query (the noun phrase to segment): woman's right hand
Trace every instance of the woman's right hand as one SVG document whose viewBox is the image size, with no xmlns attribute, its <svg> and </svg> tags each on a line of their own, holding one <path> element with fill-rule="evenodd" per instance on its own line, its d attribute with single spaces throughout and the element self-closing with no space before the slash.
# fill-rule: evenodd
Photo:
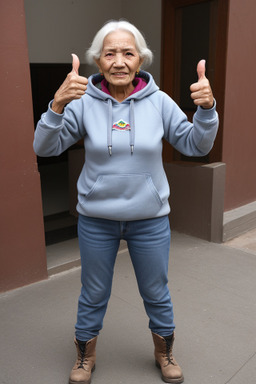
<svg viewBox="0 0 256 384">
<path fill-rule="evenodd" d="M 55 94 L 53 102 L 51 107 L 53 111 L 59 114 L 63 113 L 64 108 L 66 104 L 70 103 L 72 100 L 79 99 L 83 96 L 87 88 L 88 79 L 82 76 L 79 76 L 78 70 L 80 65 L 80 62 L 78 56 L 74 54 L 72 54 L 73 59 L 72 64 L 72 70 L 67 76 L 65 80 Z"/>
</svg>

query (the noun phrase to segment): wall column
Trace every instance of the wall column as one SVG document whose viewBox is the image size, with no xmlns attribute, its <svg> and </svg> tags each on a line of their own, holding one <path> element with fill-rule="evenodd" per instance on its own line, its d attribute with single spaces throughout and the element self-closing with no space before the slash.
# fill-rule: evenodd
<svg viewBox="0 0 256 384">
<path fill-rule="evenodd" d="M 42 206 L 40 182 L 40 178 L 37 168 L 37 161 L 32 146 L 34 129 L 28 53 L 24 6 L 23 1 L 17 0 L 1 1 L 0 24 L 0 47 L 2 59 L 0 63 L 1 85 L 1 104 L 0 171 L 1 189 L 0 187 L 0 291 L 6 291 L 47 278 L 47 271 Z"/>
</svg>

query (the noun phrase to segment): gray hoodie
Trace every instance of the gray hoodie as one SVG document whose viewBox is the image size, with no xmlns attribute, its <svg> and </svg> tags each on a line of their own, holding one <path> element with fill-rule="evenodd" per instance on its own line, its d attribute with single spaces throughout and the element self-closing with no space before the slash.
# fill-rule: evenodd
<svg viewBox="0 0 256 384">
<path fill-rule="evenodd" d="M 78 193 L 78 200 L 77 209 L 80 214 L 88 216 L 122 221 L 137 220 L 158 217 L 168 214 L 170 210 L 168 199 L 170 192 L 162 161 L 162 138 L 166 139 L 175 149 L 188 156 L 204 156 L 211 150 L 218 128 L 218 116 L 215 108 L 204 110 L 199 106 L 193 118 L 193 124 L 187 121 L 187 117 L 170 97 L 159 89 L 149 73 L 141 71 L 139 75 L 147 82 L 146 87 L 130 96 L 121 103 L 106 93 L 102 91 L 99 85 L 102 78 L 100 74 L 89 77 L 86 94 L 79 100 L 74 100 L 66 106 L 63 114 L 55 114 L 49 106 L 48 111 L 42 115 L 35 132 L 34 149 L 39 156 L 57 156 L 80 139 L 84 137 L 85 155 L 85 162 L 77 183 Z"/>
</svg>

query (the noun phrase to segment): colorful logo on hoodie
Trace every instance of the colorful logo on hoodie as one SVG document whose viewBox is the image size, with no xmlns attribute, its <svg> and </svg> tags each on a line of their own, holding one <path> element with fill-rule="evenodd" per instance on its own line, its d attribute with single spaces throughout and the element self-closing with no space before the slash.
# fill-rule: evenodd
<svg viewBox="0 0 256 384">
<path fill-rule="evenodd" d="M 120 121 L 114 123 L 112 127 L 113 130 L 123 131 L 127 131 L 131 129 L 130 125 L 126 122 L 121 119 L 122 120 L 118 120 Z"/>
</svg>

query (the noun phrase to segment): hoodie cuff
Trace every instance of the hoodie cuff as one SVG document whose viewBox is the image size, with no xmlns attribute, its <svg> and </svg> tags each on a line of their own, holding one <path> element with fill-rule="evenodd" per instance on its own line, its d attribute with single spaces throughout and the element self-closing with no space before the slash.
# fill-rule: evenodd
<svg viewBox="0 0 256 384">
<path fill-rule="evenodd" d="M 47 125 L 55 127 L 59 127 L 62 123 L 63 118 L 64 114 L 64 112 L 61 114 L 59 114 L 53 111 L 51 107 L 52 105 L 53 100 L 49 103 L 47 112 L 44 115 L 44 120 Z"/>
<path fill-rule="evenodd" d="M 201 118 L 203 119 L 207 118 L 208 119 L 213 119 L 215 117 L 216 113 L 216 101 L 214 98 L 214 103 L 212 108 L 208 109 L 205 109 L 200 106 L 197 109 L 197 116 L 200 120 Z"/>
</svg>

